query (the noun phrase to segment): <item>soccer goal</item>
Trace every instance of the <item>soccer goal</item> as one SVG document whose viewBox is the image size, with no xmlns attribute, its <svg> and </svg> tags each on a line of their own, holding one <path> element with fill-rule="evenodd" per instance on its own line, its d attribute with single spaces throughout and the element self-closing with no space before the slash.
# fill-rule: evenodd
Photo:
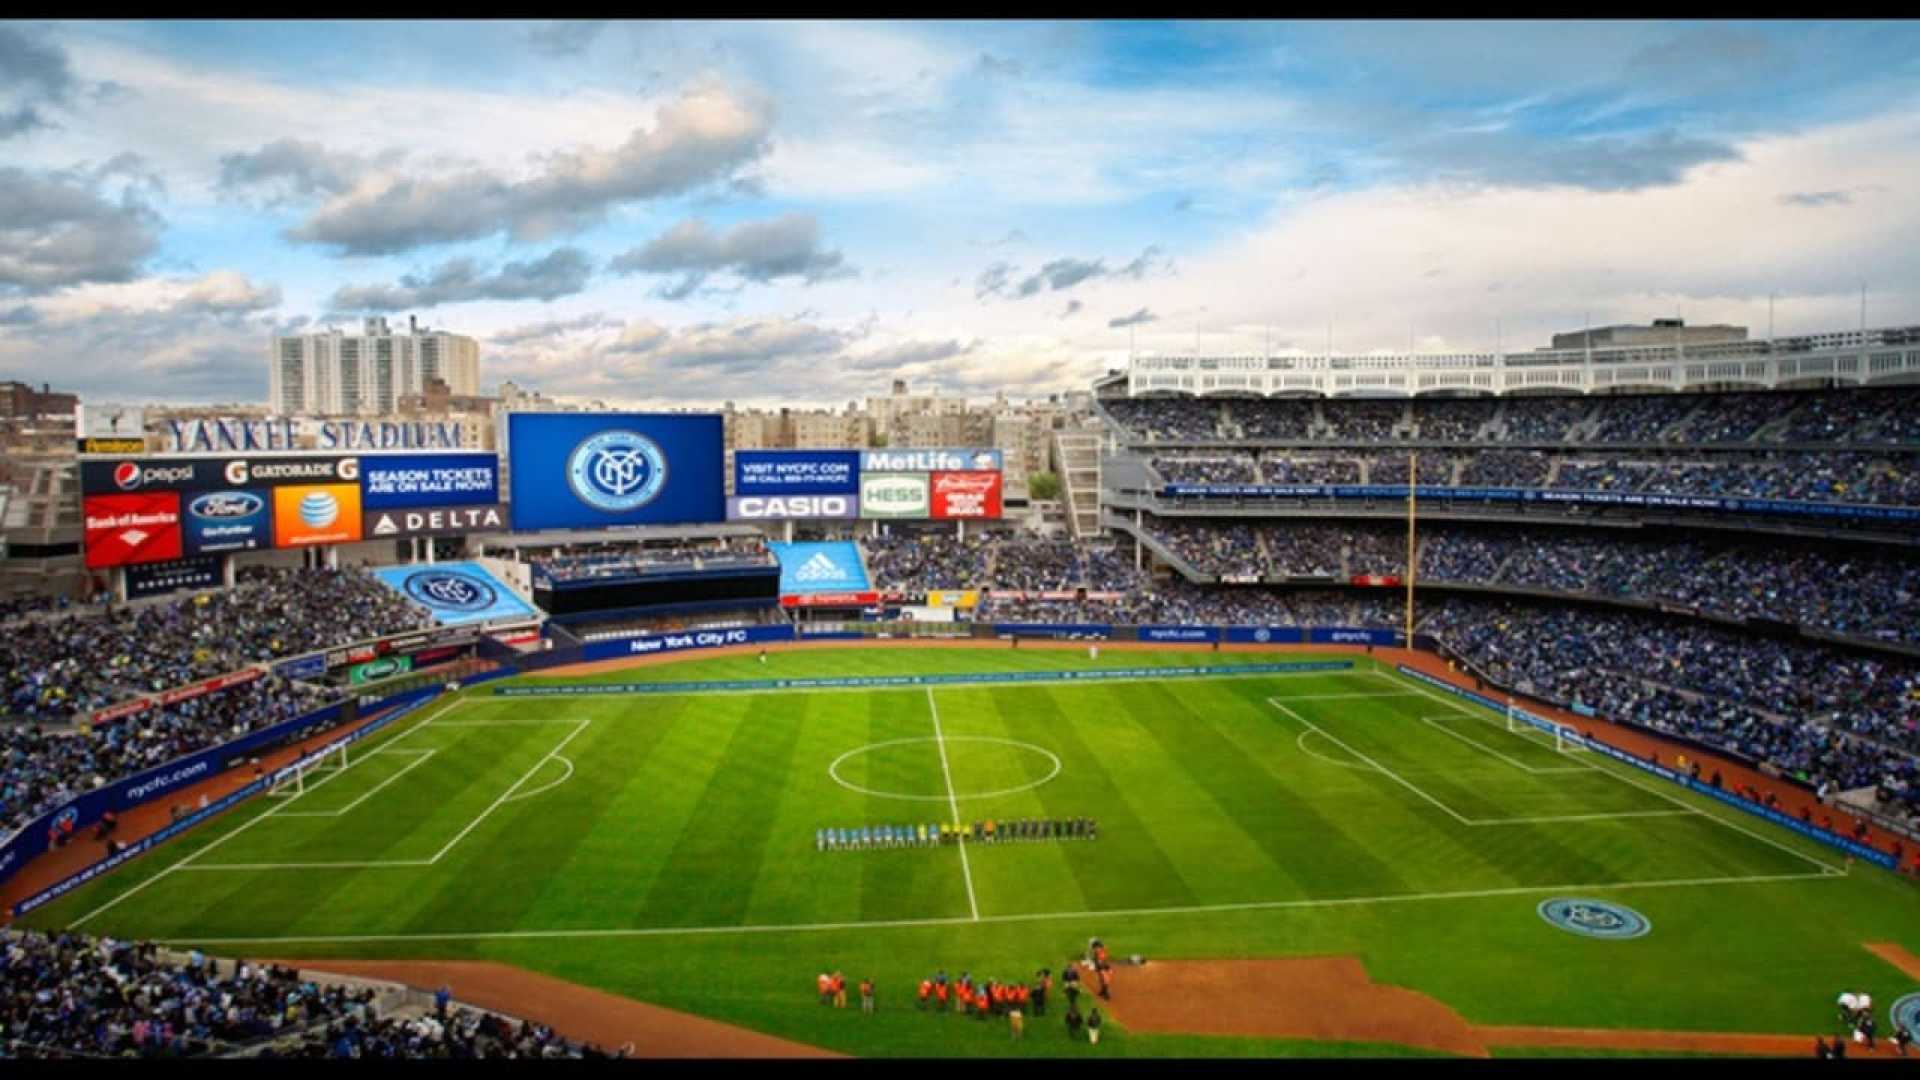
<svg viewBox="0 0 1920 1080">
<path fill-rule="evenodd" d="M 1583 753 L 1590 752 L 1589 748 L 1580 734 L 1576 729 L 1570 726 L 1555 726 L 1555 750 L 1562 753 Z"/>
<path fill-rule="evenodd" d="M 317 784 L 323 776 L 335 774 L 345 769 L 348 764 L 348 746 L 342 745 L 319 757 L 304 761 L 295 766 L 292 771 L 270 787 L 267 793 L 268 797 L 295 797 L 304 793 L 306 789 L 305 781 L 310 773 L 315 775 Z"/>
</svg>

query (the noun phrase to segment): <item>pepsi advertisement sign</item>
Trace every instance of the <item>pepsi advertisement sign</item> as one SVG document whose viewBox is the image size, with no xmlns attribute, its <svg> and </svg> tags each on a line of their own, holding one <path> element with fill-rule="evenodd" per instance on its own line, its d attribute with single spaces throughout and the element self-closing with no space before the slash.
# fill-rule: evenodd
<svg viewBox="0 0 1920 1080">
<path fill-rule="evenodd" d="M 717 414 L 580 414 L 514 413 L 509 415 L 512 517 L 514 530 L 592 528 L 619 525 L 721 522 L 726 516 L 722 417 Z"/>
<path fill-rule="evenodd" d="M 271 546 L 272 535 L 270 503 L 266 492 L 258 490 L 234 489 L 184 496 L 183 520 L 186 552 L 193 554 L 201 554 L 263 549 Z"/>
<path fill-rule="evenodd" d="M 734 462 L 734 492 L 736 496 L 857 495 L 861 453 L 857 451 L 806 450 L 794 451 L 764 451 L 736 450 Z"/>
<path fill-rule="evenodd" d="M 430 565 L 415 565 L 379 568 L 373 572 L 382 582 L 431 613 L 440 624 L 450 625 L 536 616 L 534 610 L 478 564 L 468 561 Z"/>
<path fill-rule="evenodd" d="M 362 506 L 368 510 L 470 505 L 498 504 L 498 458 L 491 453 L 420 455 L 368 456 L 361 460 Z"/>
</svg>

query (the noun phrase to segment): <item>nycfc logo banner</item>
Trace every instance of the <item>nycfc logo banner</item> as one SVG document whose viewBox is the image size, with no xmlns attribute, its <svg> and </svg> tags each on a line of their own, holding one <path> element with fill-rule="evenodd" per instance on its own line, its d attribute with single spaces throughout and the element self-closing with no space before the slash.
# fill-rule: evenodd
<svg viewBox="0 0 1920 1080">
<path fill-rule="evenodd" d="M 1643 936 L 1650 931 L 1651 925 L 1648 919 L 1633 909 L 1607 901 L 1573 898 L 1556 898 L 1541 902 L 1537 911 L 1544 920 L 1561 929 L 1584 936 L 1610 940 L 1624 940 Z"/>
<path fill-rule="evenodd" d="M 404 589 L 408 596 L 435 611 L 471 612 L 483 610 L 492 605 L 497 597 L 497 592 L 487 583 L 457 572 L 437 570 L 412 573 L 406 578 Z"/>
<path fill-rule="evenodd" d="M 585 414 L 513 413 L 508 416 L 507 433 L 513 529 L 598 528 L 615 525 L 720 522 L 726 519 L 723 429 L 719 415 L 685 414 Z"/>
<path fill-rule="evenodd" d="M 1911 1032 L 1920 1033 L 1920 992 L 1905 995 L 1894 1002 L 1889 1011 L 1889 1032 L 1900 1026 L 1904 1026 Z"/>
<path fill-rule="evenodd" d="M 477 563 L 457 562 L 428 567 L 415 565 L 378 568 L 373 573 L 385 584 L 426 609 L 443 625 L 528 617 L 533 610 Z M 375 659 L 372 649 L 365 656 L 341 655 L 339 664 Z"/>
<path fill-rule="evenodd" d="M 568 459 L 568 479 L 574 494 L 589 505 L 612 515 L 642 507 L 658 496 L 667 479 L 667 459 L 652 439 L 631 431 L 615 431 L 594 436 L 582 442 Z"/>
</svg>

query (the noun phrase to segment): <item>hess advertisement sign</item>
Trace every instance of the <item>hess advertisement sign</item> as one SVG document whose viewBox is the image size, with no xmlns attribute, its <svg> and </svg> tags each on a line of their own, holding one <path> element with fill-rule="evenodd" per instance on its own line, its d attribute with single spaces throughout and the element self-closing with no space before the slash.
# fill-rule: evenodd
<svg viewBox="0 0 1920 1080">
<path fill-rule="evenodd" d="M 931 475 L 931 518 L 939 520 L 996 519 L 1002 517 L 1002 473 L 986 471 L 965 471 L 961 472 L 936 472 Z"/>
<path fill-rule="evenodd" d="M 923 519 L 928 517 L 930 508 L 929 475 L 922 473 L 869 473 L 861 475 L 859 516 L 866 519 L 885 518 Z"/>
</svg>

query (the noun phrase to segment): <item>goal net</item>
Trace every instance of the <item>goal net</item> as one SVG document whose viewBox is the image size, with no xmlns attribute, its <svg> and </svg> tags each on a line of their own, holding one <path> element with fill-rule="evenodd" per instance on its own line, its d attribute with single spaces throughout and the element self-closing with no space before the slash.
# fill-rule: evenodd
<svg viewBox="0 0 1920 1080">
<path fill-rule="evenodd" d="M 1555 730 L 1555 750 L 1564 753 L 1583 753 L 1590 752 L 1588 747 L 1578 731 L 1570 726 L 1557 726 Z"/>
<path fill-rule="evenodd" d="M 292 797 L 304 794 L 307 788 L 306 781 L 310 775 L 317 783 L 325 777 L 345 769 L 348 763 L 347 746 L 342 745 L 319 756 L 297 763 L 292 771 L 271 785 L 267 793 L 269 797 Z"/>
</svg>

